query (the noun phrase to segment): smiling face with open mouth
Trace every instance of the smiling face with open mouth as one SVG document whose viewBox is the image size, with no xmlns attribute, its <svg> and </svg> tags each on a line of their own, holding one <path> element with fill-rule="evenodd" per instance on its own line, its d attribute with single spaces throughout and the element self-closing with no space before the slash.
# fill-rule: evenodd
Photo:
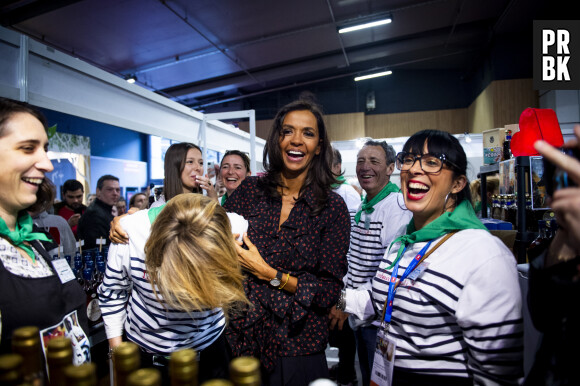
<svg viewBox="0 0 580 386">
<path fill-rule="evenodd" d="M 314 157 L 320 153 L 320 139 L 316 117 L 310 111 L 304 110 L 297 110 L 290 112 L 285 116 L 280 133 L 279 145 L 283 158 L 285 173 L 289 173 L 293 177 L 306 175 Z"/>
<path fill-rule="evenodd" d="M 0 209 L 2 218 L 6 215 L 11 216 L 17 215 L 18 211 L 27 208 L 36 202 L 38 190 L 44 179 L 45 174 L 53 170 L 53 166 L 47 155 L 48 138 L 41 122 L 33 116 L 27 113 L 13 113 L 5 124 L 3 135 L 0 139 L 0 171 Z"/>
<path fill-rule="evenodd" d="M 416 160 L 409 170 L 401 170 L 400 176 L 401 180 L 401 187 L 405 202 L 406 207 L 412 212 L 416 228 L 419 229 L 426 225 L 437 218 L 446 211 L 453 209 L 453 204 L 447 201 L 449 193 L 456 193 L 463 189 L 466 183 L 465 176 L 455 177 L 453 172 L 448 166 L 444 164 L 441 170 L 435 173 L 427 173 L 422 170 L 419 160 Z M 428 145 L 425 143 L 422 154 L 429 154 Z M 413 150 L 411 153 L 418 155 Z"/>
<path fill-rule="evenodd" d="M 229 197 L 233 192 L 250 173 L 246 168 L 244 161 L 239 155 L 232 154 L 225 156 L 221 164 L 220 171 L 221 177 Z"/>
<path fill-rule="evenodd" d="M 360 185 L 365 191 L 367 195 L 367 202 L 372 199 L 386 186 L 394 169 L 394 164 L 388 164 L 385 151 L 381 146 L 365 145 L 359 152 L 357 156 L 356 173 Z"/>
</svg>

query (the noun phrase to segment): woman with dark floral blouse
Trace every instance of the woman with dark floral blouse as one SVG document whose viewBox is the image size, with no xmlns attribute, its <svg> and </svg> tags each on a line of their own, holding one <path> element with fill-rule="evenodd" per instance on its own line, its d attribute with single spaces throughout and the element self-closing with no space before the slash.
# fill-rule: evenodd
<svg viewBox="0 0 580 386">
<path fill-rule="evenodd" d="M 331 171 L 332 151 L 320 109 L 310 102 L 301 100 L 285 105 L 277 114 L 264 151 L 265 177 L 247 177 L 223 206 L 226 210 L 244 216 L 249 222 L 248 232 L 244 237 L 244 247 L 238 246 L 239 259 L 248 274 L 245 283 L 246 296 L 254 306 L 244 314 L 231 320 L 226 333 L 234 356 L 251 355 L 260 359 L 262 366 L 262 381 L 264 385 L 306 385 L 315 379 L 328 377 L 328 370 L 324 351 L 328 340 L 328 311 L 337 302 L 347 266 L 346 255 L 349 244 L 350 223 L 348 210 L 344 202 L 330 187 L 337 181 Z"/>
</svg>

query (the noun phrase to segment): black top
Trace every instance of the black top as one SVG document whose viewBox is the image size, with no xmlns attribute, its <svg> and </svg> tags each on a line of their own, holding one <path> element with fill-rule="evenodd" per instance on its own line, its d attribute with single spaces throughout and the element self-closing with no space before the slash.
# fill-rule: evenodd
<svg viewBox="0 0 580 386">
<path fill-rule="evenodd" d="M 105 238 L 107 245 L 110 243 L 109 239 L 110 223 L 114 217 L 112 214 L 112 206 L 105 203 L 99 199 L 95 199 L 80 218 L 78 226 L 78 240 L 84 240 L 84 245 L 83 249 L 89 249 L 97 247 L 96 239 L 100 237 Z"/>
<path fill-rule="evenodd" d="M 16 275 L 8 271 L 0 260 L 0 306 L 2 330 L 0 344 L 0 353 L 11 352 L 11 337 L 14 329 L 25 326 L 37 326 L 40 330 L 62 323 L 64 318 L 72 312 L 77 311 L 75 316 L 68 319 L 76 319 L 88 337 L 88 322 L 86 312 L 86 295 L 75 278 L 62 285 L 59 276 L 55 273 L 51 276 L 39 278 L 27 278 Z M 31 243 L 47 263 L 52 268 L 49 256 L 37 240 Z"/>
<path fill-rule="evenodd" d="M 328 310 L 336 304 L 343 285 L 342 278 L 346 274 L 347 264 L 346 255 L 349 247 L 350 219 L 347 207 L 341 197 L 333 191 L 329 193 L 327 205 L 316 217 L 310 215 L 315 203 L 312 189 L 307 187 L 278 232 L 282 203 L 281 198 L 267 197 L 257 184 L 258 177 L 247 177 L 227 200 L 224 207 L 227 211 L 236 213 L 248 220 L 248 237 L 255 245 L 266 262 L 277 270 L 289 273 L 298 279 L 298 286 L 295 295 L 271 286 L 267 282 L 249 274 L 244 284 L 246 295 L 255 307 L 242 316 L 233 318 L 226 330 L 227 337 L 235 356 L 250 355 L 257 357 L 267 369 L 272 369 L 279 356 L 291 357 L 323 352 L 328 342 Z"/>
<path fill-rule="evenodd" d="M 531 318 L 535 327 L 544 334 L 532 368 L 526 379 L 524 385 L 580 385 L 580 373 L 577 368 L 580 361 L 580 354 L 578 350 L 580 343 L 580 309 L 578 305 L 580 297 L 580 256 L 566 262 L 557 264 L 547 268 L 542 267 L 546 254 L 542 254 L 530 262 L 528 301 Z"/>
</svg>

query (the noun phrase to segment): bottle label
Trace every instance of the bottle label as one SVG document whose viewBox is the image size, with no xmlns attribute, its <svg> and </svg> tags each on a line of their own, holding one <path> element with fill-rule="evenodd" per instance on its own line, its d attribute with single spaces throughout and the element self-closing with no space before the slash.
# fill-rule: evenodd
<svg viewBox="0 0 580 386">
<path fill-rule="evenodd" d="M 73 311 L 62 319 L 62 321 L 52 326 L 40 331 L 42 348 L 45 355 L 47 351 L 47 344 L 51 339 L 62 336 L 69 337 L 71 340 L 73 351 L 73 365 L 79 365 L 86 362 L 90 362 L 90 343 L 87 335 L 78 322 L 78 318 L 77 311 Z"/>
<path fill-rule="evenodd" d="M 98 321 L 101 316 L 101 311 L 99 305 L 98 299 L 94 298 L 88 302 L 87 309 L 87 315 L 88 319 L 92 322 L 94 322 Z"/>
</svg>

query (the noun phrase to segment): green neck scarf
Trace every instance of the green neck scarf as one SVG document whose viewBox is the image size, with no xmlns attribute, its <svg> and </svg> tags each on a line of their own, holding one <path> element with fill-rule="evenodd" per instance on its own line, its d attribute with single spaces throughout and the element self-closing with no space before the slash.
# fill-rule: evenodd
<svg viewBox="0 0 580 386">
<path fill-rule="evenodd" d="M 338 187 L 343 184 L 348 184 L 345 177 L 341 175 L 340 175 L 336 177 L 336 181 L 337 179 L 338 183 L 330 185 L 332 186 L 330 187 L 333 189 L 339 188 Z"/>
<path fill-rule="evenodd" d="M 221 198 L 221 205 L 222 207 L 225 203 L 228 197 L 227 191 Z"/>
<path fill-rule="evenodd" d="M 0 234 L 8 239 L 16 246 L 24 250 L 31 258 L 34 264 L 35 262 L 35 254 L 31 246 L 24 243 L 24 242 L 36 240 L 47 241 L 51 240 L 43 233 L 36 233 L 32 232 L 33 225 L 33 221 L 30 215 L 26 211 L 22 211 L 18 217 L 16 222 L 15 231 L 10 231 L 4 220 L 0 216 Z"/>
<path fill-rule="evenodd" d="M 361 210 L 356 213 L 354 219 L 357 225 L 359 223 L 363 211 L 364 213 L 370 214 L 374 212 L 374 206 L 385 198 L 391 193 L 396 193 L 400 191 L 399 187 L 389 181 L 385 187 L 370 201 L 368 202 L 366 196 L 363 200 Z"/>
<path fill-rule="evenodd" d="M 414 221 L 412 218 L 407 227 L 406 234 L 398 237 L 390 244 L 389 249 L 397 242 L 401 241 L 401 247 L 395 260 L 387 269 L 392 268 L 400 258 L 406 246 L 411 244 L 436 239 L 450 232 L 465 229 L 487 229 L 476 216 L 473 208 L 471 204 L 468 200 L 464 200 L 451 212 L 446 212 L 419 230 L 415 229 Z"/>
<path fill-rule="evenodd" d="M 165 203 L 157 207 L 151 208 L 150 208 L 147 213 L 149 218 L 150 224 L 153 224 L 154 221 L 162 209 L 165 207 L 166 203 Z"/>
</svg>

